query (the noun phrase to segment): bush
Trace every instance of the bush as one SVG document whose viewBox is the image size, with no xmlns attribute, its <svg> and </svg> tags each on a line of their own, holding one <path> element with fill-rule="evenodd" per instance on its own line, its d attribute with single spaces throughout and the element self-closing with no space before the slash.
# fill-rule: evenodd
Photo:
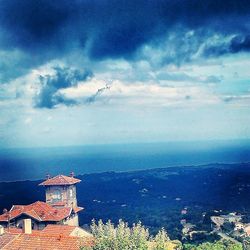
<svg viewBox="0 0 250 250">
<path fill-rule="evenodd" d="M 93 219 L 91 226 L 91 230 L 95 240 L 93 247 L 81 247 L 81 250 L 183 250 L 181 249 L 188 250 L 244 250 L 241 243 L 223 240 L 217 241 L 213 243 L 209 242 L 205 242 L 198 245 L 186 244 L 183 246 L 180 241 L 171 241 L 168 236 L 166 231 L 162 228 L 155 237 L 150 237 L 148 229 L 144 227 L 141 223 L 133 224 L 131 229 L 125 221 L 119 220 L 117 227 L 109 220 L 105 225 L 101 220 L 96 223 Z"/>
<path fill-rule="evenodd" d="M 157 250 L 165 250 L 167 247 L 167 242 L 170 241 L 170 240 L 165 230 L 163 229 L 165 228 L 162 228 L 155 237 L 154 242 L 155 242 L 155 246 L 154 249 Z"/>
<path fill-rule="evenodd" d="M 140 222 L 134 225 L 130 228 L 126 222 L 119 220 L 117 227 L 109 221 L 105 224 L 101 220 L 97 223 L 92 220 L 91 230 L 93 235 L 95 239 L 95 245 L 91 248 L 82 247 L 81 249 L 84 250 L 92 249 L 93 250 L 155 250 L 160 250 L 175 249 L 174 247 L 178 245 L 173 243 L 173 247 L 169 248 L 166 243 L 170 242 L 169 238 L 165 230 L 161 229 L 155 237 L 150 237 L 149 234 L 148 229 L 143 226 Z"/>
<path fill-rule="evenodd" d="M 241 243 L 237 243 L 229 241 L 218 241 L 213 243 L 207 242 L 203 243 L 197 246 L 189 244 L 185 244 L 184 246 L 184 250 L 243 250 L 242 244 Z"/>
</svg>

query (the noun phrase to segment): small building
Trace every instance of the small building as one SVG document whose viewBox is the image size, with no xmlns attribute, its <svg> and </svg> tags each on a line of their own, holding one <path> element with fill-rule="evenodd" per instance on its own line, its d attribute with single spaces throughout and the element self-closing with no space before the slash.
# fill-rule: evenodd
<svg viewBox="0 0 250 250">
<path fill-rule="evenodd" d="M 55 207 L 57 206 L 59 207 L 63 206 L 70 207 L 77 207 L 76 185 L 78 183 L 82 181 L 79 179 L 74 178 L 72 173 L 71 172 L 71 176 L 58 175 L 58 176 L 52 178 L 48 177 L 48 179 L 38 185 L 46 187 L 45 188 L 46 196 L 46 203 L 47 203 Z"/>
<path fill-rule="evenodd" d="M 248 238 L 250 235 L 250 224 L 246 224 L 248 225 L 245 225 L 244 230 L 245 233 Z"/>
<path fill-rule="evenodd" d="M 243 223 L 239 222 L 236 222 L 234 227 L 234 231 L 244 230 L 244 226 L 245 227 Z"/>
<path fill-rule="evenodd" d="M 45 181 L 39 184 L 40 185 L 45 187 L 46 197 L 46 202 L 38 201 L 28 205 L 13 205 L 10 211 L 5 211 L 0 217 L 0 225 L 7 227 L 14 226 L 18 228 L 23 228 L 23 219 L 31 219 L 32 223 L 32 229 L 40 230 L 49 224 L 64 224 L 74 226 L 79 226 L 78 214 L 83 208 L 77 206 L 76 186 L 81 180 L 74 178 L 72 174 L 69 176 L 59 175 L 52 178 L 48 177 Z"/>
<path fill-rule="evenodd" d="M 235 227 L 237 224 L 237 227 L 241 227 L 241 225 L 240 221 L 242 220 L 242 216 L 235 213 L 229 213 L 228 215 L 212 216 L 210 217 L 212 222 L 212 226 L 213 228 L 215 224 L 215 229 L 219 230 L 220 229 L 223 227 L 227 226 L 230 224 Z"/>
<path fill-rule="evenodd" d="M 38 185 L 43 186 L 47 189 L 45 190 L 46 194 L 46 203 L 50 205 L 55 208 L 61 209 L 62 208 L 70 208 L 74 211 L 73 212 L 68 219 L 66 224 L 75 226 L 79 226 L 78 212 L 82 211 L 83 209 L 82 207 L 78 207 L 77 201 L 76 188 L 76 184 L 80 182 L 81 182 L 81 180 L 73 177 L 73 173 L 72 172 L 70 176 L 59 175 L 55 177 L 51 178 L 49 178 L 43 182 Z"/>
</svg>

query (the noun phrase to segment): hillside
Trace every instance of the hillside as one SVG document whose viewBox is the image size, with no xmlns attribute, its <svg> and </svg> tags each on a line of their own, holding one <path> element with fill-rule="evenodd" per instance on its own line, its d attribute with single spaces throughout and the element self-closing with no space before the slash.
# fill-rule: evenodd
<svg viewBox="0 0 250 250">
<path fill-rule="evenodd" d="M 167 230 L 172 238 L 180 238 L 182 227 L 180 220 L 185 219 L 190 223 L 196 225 L 197 229 L 202 230 L 207 229 L 210 225 L 210 216 L 215 214 L 215 210 L 225 213 L 236 211 L 245 215 L 244 219 L 247 220 L 250 214 L 250 202 L 249 198 L 250 192 L 250 163 L 243 164 L 213 164 L 195 167 L 190 166 L 118 173 L 112 172 L 83 175 L 78 177 L 83 180 L 77 187 L 78 204 L 85 207 L 85 211 L 80 214 L 80 225 L 89 224 L 92 218 L 101 219 L 105 221 L 109 219 L 116 222 L 121 218 L 130 223 L 141 220 L 145 226 L 149 227 L 152 233 L 156 232 L 160 227 L 164 226 Z M 40 181 L 0 182 L 0 209 L 10 208 L 12 204 L 27 204 L 39 200 L 44 200 L 44 191 L 42 187 L 37 187 Z"/>
</svg>

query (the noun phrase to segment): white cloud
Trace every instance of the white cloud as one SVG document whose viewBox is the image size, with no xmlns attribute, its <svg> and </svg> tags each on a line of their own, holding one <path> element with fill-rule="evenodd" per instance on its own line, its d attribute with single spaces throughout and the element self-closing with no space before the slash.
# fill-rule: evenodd
<svg viewBox="0 0 250 250">
<path fill-rule="evenodd" d="M 210 91 L 210 89 L 204 86 L 196 86 L 192 85 L 188 86 L 168 86 L 160 85 L 152 81 L 144 83 L 143 82 L 125 83 L 118 80 L 112 82 L 112 84 L 109 89 L 105 90 L 101 95 L 96 98 L 97 103 L 100 102 L 104 102 L 107 104 L 126 105 L 151 105 L 156 106 L 158 105 L 163 106 L 203 104 L 210 104 L 217 103 L 221 100 L 217 96 Z M 90 96 L 94 95 L 96 93 L 106 85 L 105 81 L 94 78 L 89 81 L 78 85 L 78 86 L 62 90 L 61 93 L 68 98 L 77 100 L 82 103 Z"/>
<path fill-rule="evenodd" d="M 24 123 L 28 125 L 32 123 L 32 119 L 33 118 L 29 117 L 25 119 L 24 122 Z"/>
</svg>

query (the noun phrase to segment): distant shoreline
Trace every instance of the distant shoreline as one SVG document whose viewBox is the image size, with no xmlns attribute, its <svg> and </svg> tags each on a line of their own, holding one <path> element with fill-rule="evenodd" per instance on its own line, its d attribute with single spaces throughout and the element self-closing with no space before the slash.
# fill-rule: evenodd
<svg viewBox="0 0 250 250">
<path fill-rule="evenodd" d="M 180 169 L 190 170 L 210 168 L 220 168 L 227 169 L 236 165 L 240 165 L 241 167 L 245 165 L 250 165 L 250 161 L 248 162 L 249 161 L 245 162 L 236 162 L 228 163 L 218 162 L 206 164 L 188 165 L 177 165 L 162 167 L 156 168 L 138 169 L 119 171 L 108 171 L 94 172 L 81 174 L 77 174 L 76 177 L 83 179 L 84 176 L 89 175 L 94 175 L 98 174 L 98 175 L 114 173 L 115 174 L 138 173 L 158 171 L 162 171 L 171 169 L 182 170 Z M 5 181 L 0 181 L 0 183 L 6 183 L 25 182 L 29 182 L 27 181 L 34 182 L 39 182 L 43 180 L 43 178 L 37 178 L 35 179 L 20 179 Z"/>
</svg>

